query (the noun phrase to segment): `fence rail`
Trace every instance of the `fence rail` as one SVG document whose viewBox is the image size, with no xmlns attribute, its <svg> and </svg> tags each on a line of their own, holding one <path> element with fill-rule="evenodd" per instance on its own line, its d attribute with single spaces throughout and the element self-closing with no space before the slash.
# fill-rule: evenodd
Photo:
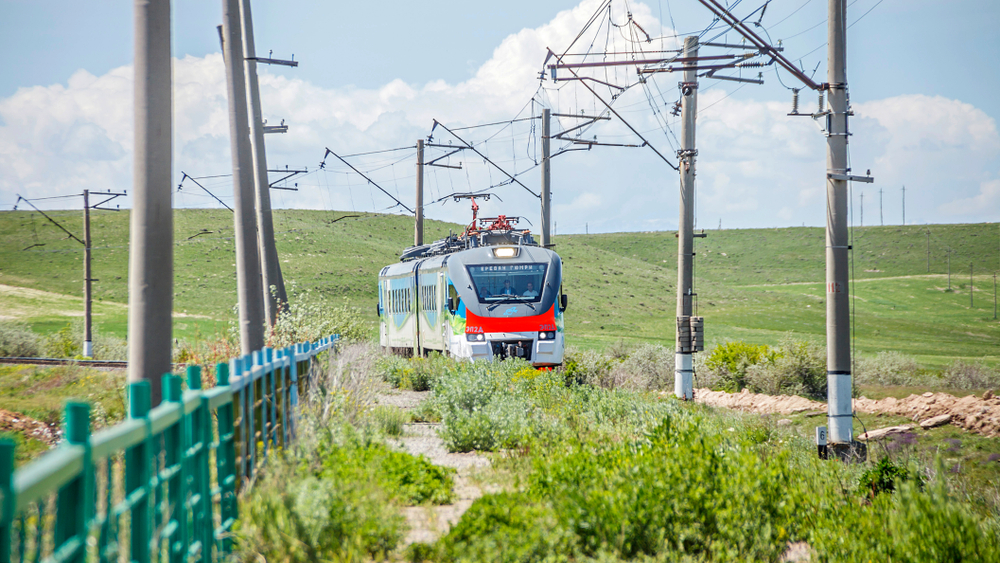
<svg viewBox="0 0 1000 563">
<path fill-rule="evenodd" d="M 313 343 L 304 343 L 277 350 L 267 348 L 216 366 L 216 387 L 203 391 L 201 366 L 188 366 L 186 392 L 181 377 L 170 374 L 163 375 L 163 402 L 151 410 L 149 382 L 130 383 L 128 419 L 91 436 L 89 403 L 71 402 L 66 405 L 64 443 L 37 459 L 14 471 L 14 442 L 0 440 L 0 563 L 155 562 L 222 561 L 231 551 L 230 531 L 238 516 L 236 494 L 243 479 L 251 477 L 274 449 L 287 447 L 295 438 L 298 400 L 310 375 L 316 355 L 336 347 L 336 335 Z"/>
</svg>

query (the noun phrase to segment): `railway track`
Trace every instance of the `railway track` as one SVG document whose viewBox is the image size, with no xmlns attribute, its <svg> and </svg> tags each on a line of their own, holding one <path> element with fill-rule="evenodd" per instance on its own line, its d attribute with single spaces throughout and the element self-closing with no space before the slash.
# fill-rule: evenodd
<svg viewBox="0 0 1000 563">
<path fill-rule="evenodd" d="M 86 360 L 66 359 L 44 358 L 4 357 L 0 357 L 0 364 L 39 365 L 49 366 L 58 365 L 77 365 L 98 368 L 118 368 L 123 369 L 127 368 L 128 361 L 99 360 Z"/>
</svg>

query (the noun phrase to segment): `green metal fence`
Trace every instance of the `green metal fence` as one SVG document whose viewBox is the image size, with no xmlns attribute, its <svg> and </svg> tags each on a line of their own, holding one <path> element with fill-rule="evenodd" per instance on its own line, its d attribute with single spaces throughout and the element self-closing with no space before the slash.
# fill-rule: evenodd
<svg viewBox="0 0 1000 563">
<path fill-rule="evenodd" d="M 251 476 L 266 460 L 270 452 L 294 441 L 298 398 L 304 390 L 316 355 L 335 346 L 336 336 L 279 350 L 266 349 L 216 366 L 216 387 L 202 391 L 201 367 L 187 367 L 187 390 L 183 392 L 181 376 L 163 375 L 163 403 L 151 410 L 149 382 L 130 383 L 128 420 L 91 436 L 89 404 L 70 401 L 66 407 L 64 443 L 34 461 L 14 471 L 14 443 L 0 440 L 0 563 L 18 562 L 53 563 L 93 561 L 108 562 L 166 563 L 222 561 L 231 551 L 229 532 L 237 517 L 237 491 L 243 479 Z"/>
</svg>

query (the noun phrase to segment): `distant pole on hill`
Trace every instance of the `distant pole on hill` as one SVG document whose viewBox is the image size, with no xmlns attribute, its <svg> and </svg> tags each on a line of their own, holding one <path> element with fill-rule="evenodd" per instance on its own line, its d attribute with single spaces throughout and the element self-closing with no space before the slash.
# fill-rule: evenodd
<svg viewBox="0 0 1000 563">
<path fill-rule="evenodd" d="M 906 224 L 905 217 L 905 185 L 903 185 L 902 188 L 902 224 L 904 225 Z"/>
<path fill-rule="evenodd" d="M 415 212 L 415 219 L 414 246 L 419 246 L 423 245 L 423 227 L 424 165 L 424 139 L 417 139 L 416 183 Z"/>
<path fill-rule="evenodd" d="M 926 232 L 926 247 L 927 269 L 927 273 L 930 273 L 930 258 L 929 235 L 929 227 Z"/>
<path fill-rule="evenodd" d="M 128 360 L 128 383 L 148 381 L 151 389 L 151 407 L 160 404 L 162 374 L 171 372 L 172 334 L 173 260 L 172 179 L 171 4 L 169 0 L 150 0 L 134 3 L 134 142 L 133 205 L 130 221 L 129 261 Z"/>
<path fill-rule="evenodd" d="M 879 193 L 880 199 L 880 226 L 884 226 L 884 219 L 882 201 L 883 203 L 882 193 L 883 195 L 883 191 L 880 187 Z"/>
<path fill-rule="evenodd" d="M 974 265 L 970 263 L 970 309 L 974 308 L 974 279 L 973 275 Z"/>
<path fill-rule="evenodd" d="M 229 105 L 230 140 L 232 164 L 234 224 L 238 304 L 241 347 L 242 354 L 249 354 L 262 348 L 264 344 L 264 314 L 262 281 L 255 224 L 254 186 L 249 141 L 248 111 L 246 106 L 244 61 L 239 0 L 223 0 L 223 47 L 226 70 L 226 80 Z"/>
<path fill-rule="evenodd" d="M 692 330 L 693 298 L 693 248 L 694 194 L 696 154 L 696 125 L 698 85 L 696 69 L 699 46 L 699 37 L 689 36 L 684 39 L 684 66 L 691 69 L 684 72 L 681 88 L 681 116 L 682 126 L 681 147 L 678 152 L 680 183 L 680 201 L 678 231 L 678 280 L 677 289 L 674 393 L 678 398 L 693 400 L 693 336 Z"/>
</svg>

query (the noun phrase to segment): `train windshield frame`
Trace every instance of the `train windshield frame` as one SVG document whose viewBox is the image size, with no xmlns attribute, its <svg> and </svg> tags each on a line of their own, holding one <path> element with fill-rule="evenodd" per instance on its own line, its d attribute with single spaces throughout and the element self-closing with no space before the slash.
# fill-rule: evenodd
<svg viewBox="0 0 1000 563">
<path fill-rule="evenodd" d="M 548 265 L 544 263 L 512 263 L 508 264 L 481 264 L 465 266 L 472 281 L 476 295 L 481 303 L 495 303 L 515 299 L 523 302 L 536 303 L 540 301 Z M 533 286 L 528 288 L 529 283 Z M 504 284 L 509 281 L 509 285 Z"/>
</svg>

